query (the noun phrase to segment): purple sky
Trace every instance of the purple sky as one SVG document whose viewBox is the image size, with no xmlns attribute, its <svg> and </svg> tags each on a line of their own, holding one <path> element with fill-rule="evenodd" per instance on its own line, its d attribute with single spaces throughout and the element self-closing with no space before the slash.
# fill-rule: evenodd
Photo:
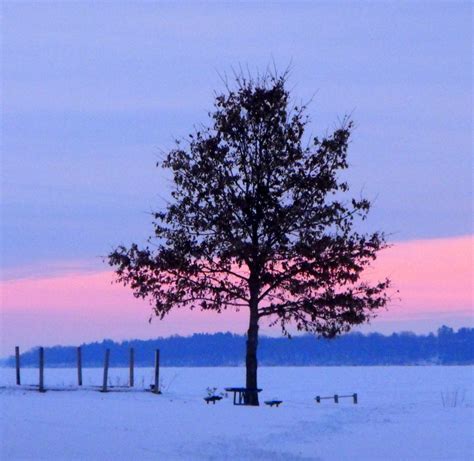
<svg viewBox="0 0 474 461">
<path fill-rule="evenodd" d="M 3 280 L 31 274 L 39 275 L 69 267 L 80 259 L 82 266 L 103 268 L 101 257 L 117 244 L 146 239 L 151 229 L 149 211 L 159 206 L 169 190 L 169 180 L 154 167 L 159 150 L 171 147 L 173 138 L 186 135 L 195 123 L 206 122 L 206 112 L 212 107 L 213 91 L 224 88 L 219 76 L 240 65 L 255 71 L 274 61 L 281 70 L 292 62 L 291 83 L 296 99 L 313 99 L 310 109 L 314 134 L 333 128 L 341 116 L 350 112 L 358 125 L 351 145 L 349 178 L 354 190 L 376 200 L 369 224 L 393 234 L 392 240 L 403 241 L 472 235 L 472 4 L 468 2 L 395 2 L 221 3 L 164 4 L 139 2 L 89 2 L 35 3 L 3 1 L 2 6 L 2 104 L 2 181 L 1 250 Z"/>
</svg>

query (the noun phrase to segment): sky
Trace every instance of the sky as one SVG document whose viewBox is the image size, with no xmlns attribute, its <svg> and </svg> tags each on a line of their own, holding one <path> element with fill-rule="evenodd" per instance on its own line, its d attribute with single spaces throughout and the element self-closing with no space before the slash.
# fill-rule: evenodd
<svg viewBox="0 0 474 461">
<path fill-rule="evenodd" d="M 245 317 L 234 314 L 219 316 L 180 312 L 161 322 L 148 323 L 149 305 L 134 299 L 128 290 L 112 284 L 113 276 L 102 257 L 118 244 L 144 241 L 151 231 L 150 210 L 159 209 L 170 190 L 169 176 L 154 167 L 160 152 L 172 148 L 174 138 L 188 135 L 196 124 L 205 123 L 216 91 L 223 90 L 222 76 L 241 66 L 255 72 L 273 63 L 282 70 L 291 64 L 290 86 L 296 101 L 312 100 L 309 110 L 312 134 L 322 134 L 335 127 L 344 114 L 351 114 L 357 125 L 349 151 L 350 170 L 346 173 L 356 195 L 361 193 L 375 202 L 367 227 L 386 231 L 393 244 L 373 270 L 383 276 L 388 270 L 401 296 L 366 331 L 432 331 L 444 323 L 456 326 L 473 325 L 473 223 L 472 156 L 473 152 L 472 31 L 472 4 L 468 2 L 304 2 L 277 3 L 249 2 L 170 3 L 148 2 L 3 2 L 1 8 L 1 338 L 0 355 L 9 352 L 13 345 L 74 344 L 106 337 L 117 339 L 209 331 L 245 331 Z"/>
</svg>

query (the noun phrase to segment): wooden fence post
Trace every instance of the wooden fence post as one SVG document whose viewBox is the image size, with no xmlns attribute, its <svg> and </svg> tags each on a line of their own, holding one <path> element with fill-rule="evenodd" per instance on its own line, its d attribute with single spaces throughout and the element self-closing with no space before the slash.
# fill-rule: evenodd
<svg viewBox="0 0 474 461">
<path fill-rule="evenodd" d="M 16 346 L 15 349 L 15 354 L 16 372 L 16 384 L 19 385 L 21 384 L 20 373 L 20 357 L 19 346 Z"/>
<path fill-rule="evenodd" d="M 44 348 L 40 346 L 39 351 L 39 392 L 45 392 L 44 385 Z"/>
<path fill-rule="evenodd" d="M 130 348 L 130 354 L 129 373 L 129 386 L 132 387 L 134 386 L 134 348 Z"/>
<path fill-rule="evenodd" d="M 337 394 L 335 395 L 334 396 L 334 401 L 335 403 L 339 403 L 339 398 Z"/>
<path fill-rule="evenodd" d="M 78 382 L 78 386 L 82 386 L 82 353 L 80 345 L 78 348 L 77 346 L 77 364 Z"/>
<path fill-rule="evenodd" d="M 356 404 L 358 403 L 358 398 L 357 393 L 354 393 L 353 396 L 353 403 Z"/>
<path fill-rule="evenodd" d="M 105 353 L 104 364 L 103 384 L 101 392 L 107 392 L 108 371 L 109 365 L 110 349 L 106 349 Z"/>
<path fill-rule="evenodd" d="M 154 385 L 153 391 L 156 395 L 160 393 L 159 388 L 159 376 L 160 356 L 160 351 L 158 348 L 155 352 L 155 366 Z"/>
</svg>

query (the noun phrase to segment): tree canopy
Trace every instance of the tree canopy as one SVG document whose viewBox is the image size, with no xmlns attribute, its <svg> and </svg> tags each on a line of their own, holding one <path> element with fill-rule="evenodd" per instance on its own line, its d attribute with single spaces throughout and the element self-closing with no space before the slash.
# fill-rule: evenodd
<svg viewBox="0 0 474 461">
<path fill-rule="evenodd" d="M 173 182 L 170 203 L 154 214 L 154 233 L 147 248 L 120 246 L 109 255 L 109 263 L 116 268 L 119 281 L 131 287 L 137 297 L 152 300 L 154 313 L 162 319 L 171 309 L 185 306 L 220 312 L 226 308 L 249 309 L 250 319 L 248 336 L 256 352 L 259 319 L 264 317 L 288 334 L 289 325 L 327 337 L 332 337 L 368 320 L 388 302 L 389 279 L 371 283 L 363 278 L 364 271 L 386 245 L 384 233 L 360 233 L 355 228 L 355 223 L 366 218 L 371 205 L 367 199 L 349 197 L 349 184 L 340 179 L 340 173 L 348 167 L 347 153 L 353 123 L 347 116 L 338 128 L 325 137 L 304 137 L 308 121 L 306 106 L 292 103 L 285 75 L 268 74 L 255 78 L 238 75 L 235 84 L 216 97 L 209 125 L 195 130 L 187 139 L 179 141 L 159 165 L 171 171 Z"/>
</svg>

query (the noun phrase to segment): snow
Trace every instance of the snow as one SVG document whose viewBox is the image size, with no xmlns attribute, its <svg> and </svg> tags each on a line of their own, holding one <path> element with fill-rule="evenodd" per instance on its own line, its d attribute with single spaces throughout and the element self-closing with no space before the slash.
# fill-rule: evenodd
<svg viewBox="0 0 474 461">
<path fill-rule="evenodd" d="M 101 385 L 102 369 L 83 369 L 84 389 L 76 390 L 76 369 L 45 369 L 45 387 L 70 388 L 68 392 L 49 391 L 43 394 L 15 386 L 15 369 L 0 369 L 0 457 L 5 460 L 201 460 L 439 460 L 474 460 L 474 367 L 264 367 L 259 370 L 261 401 L 276 398 L 284 400 L 279 408 L 233 406 L 231 396 L 213 405 L 204 403 L 207 387 L 223 388 L 242 385 L 245 373 L 243 368 L 162 368 L 161 373 L 163 395 L 156 395 L 142 390 L 152 382 L 153 370 L 149 368 L 135 369 L 135 390 L 102 394 L 91 387 Z M 350 394 L 358 392 L 359 403 L 355 406 L 350 399 L 341 399 L 339 405 L 328 399 L 317 405 L 315 395 Z M 113 385 L 126 385 L 128 369 L 110 369 L 110 380 Z M 26 369 L 21 371 L 23 384 L 37 384 L 38 370 Z"/>
</svg>

